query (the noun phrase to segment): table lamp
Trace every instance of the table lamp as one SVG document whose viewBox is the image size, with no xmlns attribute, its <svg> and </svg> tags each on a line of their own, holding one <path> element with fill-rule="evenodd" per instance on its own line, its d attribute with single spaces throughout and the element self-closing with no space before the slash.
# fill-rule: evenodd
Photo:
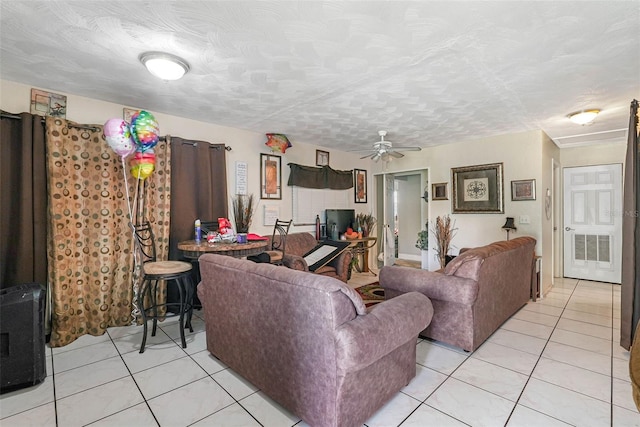
<svg viewBox="0 0 640 427">
<path fill-rule="evenodd" d="M 506 230 L 507 234 L 507 240 L 509 240 L 509 233 L 510 231 L 514 231 L 514 233 L 517 229 L 514 223 L 514 218 L 512 217 L 507 217 L 505 223 L 502 227 L 502 229 Z"/>
</svg>

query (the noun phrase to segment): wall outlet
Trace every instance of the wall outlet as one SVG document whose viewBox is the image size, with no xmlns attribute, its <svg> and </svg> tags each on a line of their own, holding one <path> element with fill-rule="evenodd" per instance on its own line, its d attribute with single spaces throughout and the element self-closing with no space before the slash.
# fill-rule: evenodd
<svg viewBox="0 0 640 427">
<path fill-rule="evenodd" d="M 527 215 L 520 215 L 518 220 L 519 224 L 530 224 L 530 217 Z"/>
</svg>

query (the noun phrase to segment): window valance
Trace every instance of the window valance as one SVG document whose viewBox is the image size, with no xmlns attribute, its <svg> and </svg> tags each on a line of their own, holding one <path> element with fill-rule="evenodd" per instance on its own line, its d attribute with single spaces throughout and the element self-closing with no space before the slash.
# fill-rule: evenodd
<svg viewBox="0 0 640 427">
<path fill-rule="evenodd" d="M 353 170 L 340 171 L 332 169 L 328 166 L 316 167 L 299 165 L 294 163 L 288 163 L 291 169 L 288 182 L 288 186 L 296 186 L 308 188 L 314 188 L 318 189 L 327 188 L 337 190 L 345 190 L 353 187 Z"/>
</svg>

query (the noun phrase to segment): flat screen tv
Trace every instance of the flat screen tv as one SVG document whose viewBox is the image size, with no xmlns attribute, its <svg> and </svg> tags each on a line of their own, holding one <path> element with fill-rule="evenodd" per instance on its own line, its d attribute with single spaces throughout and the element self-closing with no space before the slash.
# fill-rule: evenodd
<svg viewBox="0 0 640 427">
<path fill-rule="evenodd" d="M 341 235 L 345 233 L 348 227 L 353 227 L 355 220 L 355 209 L 326 209 L 326 232 L 329 239 L 337 240 Z M 331 234 L 333 229 L 332 224 L 336 225 L 337 236 Z"/>
</svg>

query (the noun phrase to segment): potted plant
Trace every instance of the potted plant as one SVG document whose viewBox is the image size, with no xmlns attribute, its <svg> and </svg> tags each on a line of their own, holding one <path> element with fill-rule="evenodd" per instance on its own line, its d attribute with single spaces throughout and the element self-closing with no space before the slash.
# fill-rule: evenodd
<svg viewBox="0 0 640 427">
<path fill-rule="evenodd" d="M 235 224 L 236 226 L 236 233 L 248 233 L 255 207 L 253 194 L 243 195 L 237 194 L 232 200 L 232 204 Z"/>
<path fill-rule="evenodd" d="M 448 214 L 442 217 L 437 216 L 435 226 L 432 231 L 436 238 L 437 247 L 435 249 L 440 263 L 440 267 L 444 268 L 446 264 L 446 256 L 450 250 L 451 241 L 455 235 L 456 228 L 455 227 L 455 220 L 453 223 Z"/>
<path fill-rule="evenodd" d="M 425 225 L 425 229 L 418 232 L 417 235 L 417 240 L 415 246 L 421 250 L 421 269 L 428 269 L 428 256 L 429 242 L 428 225 L 428 221 Z"/>
</svg>

